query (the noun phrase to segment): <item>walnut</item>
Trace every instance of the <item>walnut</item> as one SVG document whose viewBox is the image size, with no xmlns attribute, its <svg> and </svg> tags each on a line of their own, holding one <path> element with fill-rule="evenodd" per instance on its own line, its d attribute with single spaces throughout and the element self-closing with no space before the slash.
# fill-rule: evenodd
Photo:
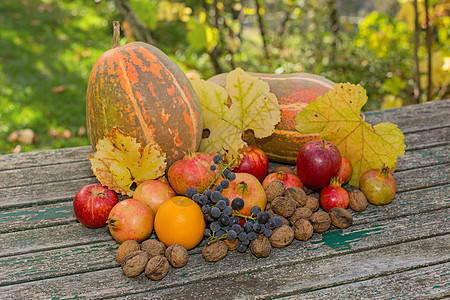
<svg viewBox="0 0 450 300">
<path fill-rule="evenodd" d="M 157 255 L 150 258 L 145 268 L 145 272 L 146 276 L 152 280 L 160 280 L 166 276 L 169 270 L 169 262 L 167 258 L 161 255 Z"/>
<path fill-rule="evenodd" d="M 312 212 L 316 212 L 319 208 L 319 200 L 315 197 L 311 196 L 307 196 L 306 198 L 306 202 L 305 207 L 309 208 Z"/>
<path fill-rule="evenodd" d="M 312 212 L 309 208 L 305 207 L 298 207 L 294 213 L 289 219 L 290 223 L 292 224 L 296 222 L 296 221 L 300 219 L 304 219 L 309 220 L 309 218 L 312 214 Z"/>
<path fill-rule="evenodd" d="M 309 188 L 306 186 L 304 186 L 303 189 L 307 195 L 309 195 L 313 193 L 315 191 L 313 189 Z"/>
<path fill-rule="evenodd" d="M 172 266 L 176 268 L 183 267 L 188 261 L 188 253 L 186 249 L 182 246 L 178 244 L 176 244 L 169 246 L 165 251 L 165 256 L 169 261 Z"/>
<path fill-rule="evenodd" d="M 293 241 L 294 237 L 294 231 L 290 226 L 286 225 L 281 225 L 283 226 L 274 229 L 269 239 L 271 246 L 278 248 L 280 248 L 284 247 L 288 245 Z"/>
<path fill-rule="evenodd" d="M 267 201 L 269 203 L 277 197 L 280 196 L 282 196 L 286 190 L 286 186 L 285 185 L 282 181 L 277 180 L 273 180 L 275 181 L 272 181 L 266 186 L 264 190 L 265 190 Z"/>
<path fill-rule="evenodd" d="M 286 166 L 278 166 L 274 168 L 271 172 L 272 173 L 277 173 L 281 171 L 285 173 L 295 174 L 294 173 L 293 169 L 289 168 L 291 167 Z"/>
<path fill-rule="evenodd" d="M 158 255 L 164 255 L 166 248 L 166 246 L 161 242 L 157 240 L 152 239 L 148 239 L 141 243 L 141 249 L 149 254 L 149 257 L 152 257 Z"/>
<path fill-rule="evenodd" d="M 337 207 L 333 207 L 329 212 L 329 214 L 332 224 L 337 227 L 343 229 L 348 228 L 351 224 L 352 226 L 353 218 L 350 212 L 345 209 Z"/>
<path fill-rule="evenodd" d="M 357 211 L 362 211 L 367 208 L 368 202 L 366 196 L 365 197 L 364 193 L 359 190 L 354 190 L 350 192 L 349 197 L 349 205 L 352 210 Z"/>
<path fill-rule="evenodd" d="M 128 277 L 135 277 L 141 274 L 144 270 L 149 258 L 148 254 L 145 251 L 139 250 L 131 253 L 126 256 L 122 261 L 121 265 L 123 273 Z"/>
<path fill-rule="evenodd" d="M 293 215 L 296 209 L 296 202 L 290 198 L 289 198 L 282 196 L 278 196 L 273 200 L 271 204 L 271 208 L 275 214 L 288 218 Z"/>
<path fill-rule="evenodd" d="M 209 244 L 205 244 L 202 250 L 202 255 L 205 260 L 209 262 L 214 262 L 218 261 L 222 259 L 226 256 L 228 251 L 228 247 L 226 243 L 222 240 L 220 240 Z"/>
<path fill-rule="evenodd" d="M 266 257 L 270 254 L 271 250 L 271 244 L 269 240 L 269 238 L 262 234 L 259 234 L 256 238 L 255 240 L 251 241 L 249 247 L 251 252 L 258 258 Z"/>
<path fill-rule="evenodd" d="M 310 222 L 313 227 L 314 231 L 319 233 L 327 231 L 331 225 L 331 221 L 330 217 L 327 212 L 322 211 L 318 211 L 314 213 L 313 213 L 309 219 Z"/>
<path fill-rule="evenodd" d="M 238 238 L 232 239 L 234 240 L 231 240 L 227 238 L 223 240 L 227 246 L 229 251 L 231 251 L 236 250 L 238 241 Z"/>
<path fill-rule="evenodd" d="M 140 248 L 138 242 L 134 240 L 127 240 L 123 242 L 119 247 L 116 254 L 116 258 L 118 263 L 121 264 L 124 258 L 132 252 L 140 250 Z"/>
<path fill-rule="evenodd" d="M 293 222 L 292 228 L 294 232 L 294 237 L 299 240 L 304 241 L 305 241 L 312 237 L 313 233 L 313 227 L 309 221 L 304 219 L 298 219 L 294 224 Z"/>
<path fill-rule="evenodd" d="M 295 186 L 289 188 L 285 191 L 284 196 L 293 199 L 295 202 L 296 200 L 296 206 L 299 207 L 304 206 L 306 203 L 306 194 L 302 188 Z"/>
</svg>

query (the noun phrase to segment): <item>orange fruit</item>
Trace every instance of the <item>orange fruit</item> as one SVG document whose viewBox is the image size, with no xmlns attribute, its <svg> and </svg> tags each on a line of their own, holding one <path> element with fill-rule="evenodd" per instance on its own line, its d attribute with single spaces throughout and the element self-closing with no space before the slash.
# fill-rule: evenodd
<svg viewBox="0 0 450 300">
<path fill-rule="evenodd" d="M 179 244 L 188 250 L 193 248 L 201 242 L 203 238 L 203 233 L 206 225 L 205 223 L 204 216 L 199 205 L 189 198 L 182 196 L 175 196 L 164 201 L 159 208 L 156 214 L 154 222 L 154 228 L 158 239 L 168 247 L 174 244 Z"/>
</svg>

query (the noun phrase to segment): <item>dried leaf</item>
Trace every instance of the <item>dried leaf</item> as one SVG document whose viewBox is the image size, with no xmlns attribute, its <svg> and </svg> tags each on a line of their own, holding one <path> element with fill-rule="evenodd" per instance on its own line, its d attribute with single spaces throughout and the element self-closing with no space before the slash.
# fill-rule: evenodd
<svg viewBox="0 0 450 300">
<path fill-rule="evenodd" d="M 199 151 L 203 152 L 212 153 L 216 152 L 225 153 L 227 160 L 230 161 L 236 156 L 243 157 L 242 150 L 248 145 L 242 140 L 242 136 L 246 130 L 253 130 L 255 137 L 260 138 L 266 137 L 272 134 L 275 126 L 280 120 L 280 111 L 277 98 L 270 90 L 269 84 L 261 80 L 246 73 L 242 69 L 238 68 L 227 75 L 225 89 L 214 83 L 198 79 L 193 79 L 192 84 L 201 104 L 203 116 L 204 128 L 210 131 L 209 136 L 202 140 Z"/>
<path fill-rule="evenodd" d="M 385 164 L 390 167 L 394 166 L 398 156 L 404 155 L 405 146 L 403 132 L 393 123 L 380 123 L 374 126 L 365 122 L 361 117 L 360 113 L 361 109 L 367 101 L 366 91 L 361 86 L 348 83 L 334 84 L 334 89 L 307 105 L 305 109 L 296 116 L 296 129 L 302 133 L 320 133 L 321 138 L 334 144 L 340 151 L 352 164 L 353 174 L 349 184 L 358 187 L 360 176 L 369 169 L 380 168 Z"/>
<path fill-rule="evenodd" d="M 100 183 L 115 191 L 124 195 L 132 196 L 134 192 L 133 187 L 146 180 L 155 179 L 164 175 L 166 167 L 166 156 L 159 146 L 156 142 L 150 142 L 144 148 L 137 142 L 135 138 L 124 133 L 116 125 L 108 135 L 104 138 L 98 141 L 94 155 L 89 155 L 89 159 L 91 163 L 91 168 Z"/>
</svg>

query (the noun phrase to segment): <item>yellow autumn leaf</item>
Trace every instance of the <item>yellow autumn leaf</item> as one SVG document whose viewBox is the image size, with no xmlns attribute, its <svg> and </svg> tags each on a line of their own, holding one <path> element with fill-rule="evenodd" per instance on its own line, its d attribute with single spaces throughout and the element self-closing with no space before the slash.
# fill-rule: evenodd
<svg viewBox="0 0 450 300">
<path fill-rule="evenodd" d="M 345 157 L 353 164 L 353 174 L 349 184 L 358 187 L 360 176 L 369 169 L 380 168 L 385 164 L 390 167 L 394 166 L 398 157 L 404 155 L 405 146 L 403 133 L 395 124 L 384 122 L 373 126 L 362 119 L 360 112 L 367 100 L 366 90 L 360 86 L 347 83 L 334 84 L 333 89 L 310 104 L 296 116 L 296 129 L 302 133 L 319 133 L 321 138 L 334 144 Z"/>
<path fill-rule="evenodd" d="M 211 82 L 199 79 L 192 79 L 192 84 L 201 104 L 204 124 L 204 129 L 209 130 L 209 136 L 202 140 L 199 151 L 210 153 L 218 152 L 224 154 L 229 162 L 237 156 L 242 157 L 243 149 L 248 145 L 241 139 L 246 130 L 252 130 L 256 138 L 263 138 L 273 134 L 275 125 L 280 121 L 280 111 L 277 98 L 270 90 L 269 84 L 261 80 L 248 74 L 238 67 L 227 76 L 225 88 Z"/>
<path fill-rule="evenodd" d="M 91 163 L 91 169 L 101 184 L 118 193 L 125 195 L 132 196 L 134 192 L 133 187 L 146 180 L 155 179 L 164 175 L 166 167 L 166 155 L 156 142 L 150 142 L 144 147 L 133 137 L 124 133 L 116 125 L 110 133 L 106 135 L 103 139 L 99 140 L 96 146 L 97 151 L 93 155 L 89 155 L 89 159 Z"/>
</svg>

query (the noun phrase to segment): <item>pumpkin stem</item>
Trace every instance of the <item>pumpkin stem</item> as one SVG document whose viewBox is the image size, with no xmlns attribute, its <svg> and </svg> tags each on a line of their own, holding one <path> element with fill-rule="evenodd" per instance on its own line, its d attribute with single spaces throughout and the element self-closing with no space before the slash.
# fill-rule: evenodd
<svg viewBox="0 0 450 300">
<path fill-rule="evenodd" d="M 119 46 L 120 38 L 120 22 L 118 21 L 113 21 L 113 40 L 112 49 L 113 49 Z"/>
</svg>

